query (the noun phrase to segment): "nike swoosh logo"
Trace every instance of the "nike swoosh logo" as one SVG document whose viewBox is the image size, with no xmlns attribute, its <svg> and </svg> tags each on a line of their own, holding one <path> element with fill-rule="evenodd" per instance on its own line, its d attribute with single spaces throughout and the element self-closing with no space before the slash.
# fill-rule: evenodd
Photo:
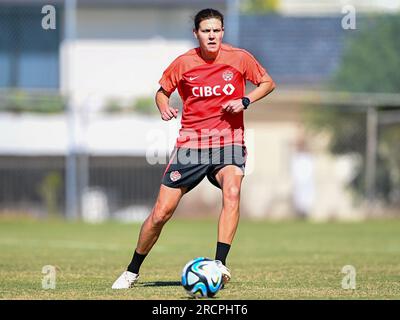
<svg viewBox="0 0 400 320">
<path fill-rule="evenodd" d="M 192 81 L 198 78 L 200 76 L 195 76 L 197 77 L 189 77 L 189 80 Z"/>
</svg>

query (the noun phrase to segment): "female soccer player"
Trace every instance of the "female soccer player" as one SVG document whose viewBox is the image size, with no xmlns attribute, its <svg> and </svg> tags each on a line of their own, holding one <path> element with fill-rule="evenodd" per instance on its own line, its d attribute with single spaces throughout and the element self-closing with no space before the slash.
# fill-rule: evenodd
<svg viewBox="0 0 400 320">
<path fill-rule="evenodd" d="M 203 9 L 195 15 L 193 32 L 200 45 L 176 58 L 164 72 L 159 82 L 161 86 L 154 97 L 162 119 L 168 121 L 178 116 L 178 110 L 169 105 L 169 98 L 173 91 L 177 88 L 183 103 L 181 127 L 174 150 L 164 173 L 157 200 L 150 214 L 142 225 L 137 244 L 131 263 L 111 287 L 115 289 L 124 289 L 132 287 L 139 277 L 139 268 L 158 238 L 164 225 L 172 216 L 182 196 L 200 183 L 205 176 L 216 186 L 222 190 L 223 200 L 218 226 L 218 238 L 215 258 L 222 272 L 224 285 L 231 279 L 230 271 L 226 266 L 226 259 L 238 225 L 241 183 L 244 175 L 246 152 L 243 136 L 244 132 L 243 114 L 250 104 L 268 95 L 275 87 L 273 80 L 251 54 L 244 50 L 223 44 L 224 28 L 223 14 L 213 9 Z M 251 81 L 257 87 L 245 96 L 245 80 Z"/>
</svg>

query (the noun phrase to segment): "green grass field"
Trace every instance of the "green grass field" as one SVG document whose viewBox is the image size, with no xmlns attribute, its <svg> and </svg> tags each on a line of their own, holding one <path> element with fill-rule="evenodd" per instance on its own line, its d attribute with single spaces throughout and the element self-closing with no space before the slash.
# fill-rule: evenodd
<svg viewBox="0 0 400 320">
<path fill-rule="evenodd" d="M 52 221 L 2 220 L 0 222 L 0 299 L 188 299 L 180 283 L 180 273 L 185 263 L 194 257 L 201 256 L 214 257 L 216 237 L 216 220 L 171 220 L 164 229 L 160 239 L 142 266 L 141 278 L 137 286 L 129 290 L 113 291 L 111 285 L 130 260 L 136 241 L 140 224 L 107 223 L 98 225 Z M 216 300 L 227 299 L 400 299 L 400 220 L 319 224 L 307 222 L 253 222 L 242 219 L 228 261 L 233 277 L 231 283 L 217 294 Z M 46 265 L 57 266 L 55 290 L 42 290 L 42 268 Z M 346 275 L 340 272 L 345 264 L 356 267 L 356 290 L 341 289 L 342 278 Z"/>
</svg>

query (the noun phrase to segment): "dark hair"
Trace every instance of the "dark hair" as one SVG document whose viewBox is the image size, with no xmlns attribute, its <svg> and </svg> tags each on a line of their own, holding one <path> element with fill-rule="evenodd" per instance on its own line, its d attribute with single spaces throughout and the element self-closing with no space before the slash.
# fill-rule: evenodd
<svg viewBox="0 0 400 320">
<path fill-rule="evenodd" d="M 211 8 L 207 8 L 202 10 L 197 13 L 194 19 L 194 24 L 195 30 L 199 30 L 199 26 L 202 21 L 205 20 L 213 18 L 215 18 L 221 21 L 222 27 L 224 26 L 224 18 L 222 14 L 217 10 Z"/>
</svg>

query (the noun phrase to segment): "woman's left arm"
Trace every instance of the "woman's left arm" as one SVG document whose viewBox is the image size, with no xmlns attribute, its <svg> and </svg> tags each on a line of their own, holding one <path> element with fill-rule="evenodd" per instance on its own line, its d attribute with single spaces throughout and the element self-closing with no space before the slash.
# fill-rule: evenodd
<svg viewBox="0 0 400 320">
<path fill-rule="evenodd" d="M 253 90 L 245 96 L 250 100 L 250 104 L 261 99 L 266 96 L 270 93 L 275 89 L 275 84 L 271 77 L 266 73 L 261 79 L 260 84 Z M 222 105 L 222 109 L 227 112 L 234 113 L 238 113 L 244 110 L 244 107 L 242 103 L 242 99 L 235 99 L 237 100 L 232 100 Z"/>
<path fill-rule="evenodd" d="M 250 99 L 250 103 L 252 103 L 261 99 L 266 96 L 270 93 L 275 89 L 275 84 L 271 77 L 266 74 L 262 77 L 260 84 L 246 96 L 246 97 Z"/>
</svg>

